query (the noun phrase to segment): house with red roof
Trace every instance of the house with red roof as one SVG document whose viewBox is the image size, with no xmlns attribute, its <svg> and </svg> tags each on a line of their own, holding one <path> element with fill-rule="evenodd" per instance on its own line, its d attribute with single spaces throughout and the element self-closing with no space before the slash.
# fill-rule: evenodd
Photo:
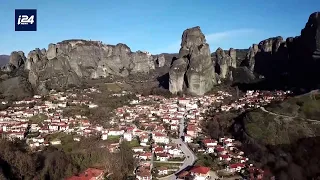
<svg viewBox="0 0 320 180">
<path fill-rule="evenodd" d="M 218 146 L 217 148 L 216 146 L 215 150 L 219 153 L 217 154 L 224 155 L 228 153 L 228 152 L 225 148 L 221 147 Z"/>
<path fill-rule="evenodd" d="M 156 154 L 159 153 L 163 153 L 164 152 L 164 148 L 160 147 L 156 147 L 154 150 L 154 151 Z"/>
<path fill-rule="evenodd" d="M 231 157 L 228 155 L 220 155 L 219 158 L 220 161 L 231 161 Z"/>
<path fill-rule="evenodd" d="M 234 164 L 230 164 L 227 168 L 228 171 L 231 172 L 238 172 L 245 167 L 245 164 L 241 163 L 236 163 Z"/>
<path fill-rule="evenodd" d="M 170 141 L 169 137 L 165 134 L 156 132 L 152 134 L 152 137 L 156 144 L 157 143 L 161 143 L 168 144 Z"/>
<path fill-rule="evenodd" d="M 103 180 L 104 178 L 104 171 L 99 169 L 92 168 L 88 168 L 87 170 L 82 173 L 78 176 L 73 176 L 69 178 L 66 178 L 66 180 Z"/>
<path fill-rule="evenodd" d="M 139 180 L 152 180 L 152 175 L 149 168 L 141 167 L 137 170 L 136 175 L 136 179 Z"/>
<path fill-rule="evenodd" d="M 153 154 L 150 152 L 147 152 L 140 154 L 139 158 L 142 160 L 147 160 L 152 158 Z"/>
<path fill-rule="evenodd" d="M 197 136 L 196 127 L 197 126 L 192 125 L 188 125 L 187 128 L 187 134 L 188 134 L 193 137 L 196 137 Z"/>
<path fill-rule="evenodd" d="M 210 174 L 209 173 L 210 169 L 209 167 L 199 166 L 195 166 L 191 168 L 189 172 L 190 172 L 191 176 L 195 177 L 194 178 L 194 180 L 206 180 L 210 178 Z"/>
<path fill-rule="evenodd" d="M 168 168 L 166 167 L 162 167 L 164 166 L 160 167 L 156 170 L 158 170 L 158 175 L 162 176 L 163 175 L 168 175 Z"/>
<path fill-rule="evenodd" d="M 155 156 L 157 156 L 157 160 L 162 161 L 168 161 L 170 157 L 170 155 L 166 153 L 159 153 Z"/>
<path fill-rule="evenodd" d="M 211 139 L 205 139 L 201 141 L 203 142 L 201 143 L 205 144 L 203 145 L 207 147 L 212 146 L 217 146 L 217 142 L 218 144 L 217 140 Z"/>
</svg>

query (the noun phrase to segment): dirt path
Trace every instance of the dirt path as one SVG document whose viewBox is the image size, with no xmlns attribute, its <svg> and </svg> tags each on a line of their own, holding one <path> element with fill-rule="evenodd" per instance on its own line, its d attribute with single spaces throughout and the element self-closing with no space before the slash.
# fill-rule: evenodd
<svg viewBox="0 0 320 180">
<path fill-rule="evenodd" d="M 300 118 L 298 117 L 296 116 L 298 115 L 294 116 L 291 116 L 283 115 L 272 112 L 271 112 L 267 110 L 263 107 L 260 107 L 261 110 L 272 115 L 278 116 L 281 117 L 294 119 L 292 118 Z M 315 124 L 320 124 L 320 121 L 319 120 L 307 119 L 301 118 L 300 119 L 311 122 Z"/>
</svg>

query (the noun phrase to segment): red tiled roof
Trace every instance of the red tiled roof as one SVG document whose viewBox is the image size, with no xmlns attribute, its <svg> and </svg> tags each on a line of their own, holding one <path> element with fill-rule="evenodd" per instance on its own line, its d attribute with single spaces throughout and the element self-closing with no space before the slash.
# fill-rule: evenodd
<svg viewBox="0 0 320 180">
<path fill-rule="evenodd" d="M 229 158 L 229 155 L 220 155 L 221 158 L 225 159 Z"/>
<path fill-rule="evenodd" d="M 245 164 L 239 163 L 235 163 L 237 164 L 230 164 L 229 167 L 231 168 L 244 167 L 245 167 Z"/>
<path fill-rule="evenodd" d="M 195 166 L 189 171 L 191 172 L 199 174 L 207 174 L 210 170 L 210 168 L 209 167 L 199 166 Z"/>
<path fill-rule="evenodd" d="M 226 150 L 222 147 L 218 147 L 215 149 L 219 152 L 225 151 Z"/>
<path fill-rule="evenodd" d="M 163 151 L 165 150 L 161 147 L 156 147 L 155 149 L 156 153 L 158 151 Z"/>
<path fill-rule="evenodd" d="M 202 142 L 205 144 L 218 142 L 216 140 L 210 139 L 204 139 Z"/>
<path fill-rule="evenodd" d="M 103 170 L 92 168 L 88 168 L 85 172 L 81 173 L 79 176 L 75 176 L 65 179 L 68 180 L 90 180 L 91 178 L 101 176 L 99 175 L 103 174 Z"/>
</svg>

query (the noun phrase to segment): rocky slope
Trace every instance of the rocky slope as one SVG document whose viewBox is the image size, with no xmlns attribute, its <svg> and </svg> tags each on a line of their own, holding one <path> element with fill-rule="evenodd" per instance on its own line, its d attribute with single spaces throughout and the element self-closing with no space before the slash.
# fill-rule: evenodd
<svg viewBox="0 0 320 180">
<path fill-rule="evenodd" d="M 231 129 L 231 131 L 235 137 L 243 143 L 243 149 L 250 159 L 255 161 L 257 165 L 266 170 L 270 170 L 272 174 L 276 176 L 276 179 L 310 179 L 318 177 L 320 172 L 320 157 L 317 151 L 320 151 L 320 124 L 315 124 L 297 119 L 283 118 L 263 112 L 259 109 L 254 111 L 245 113 L 238 117 Z"/>
</svg>

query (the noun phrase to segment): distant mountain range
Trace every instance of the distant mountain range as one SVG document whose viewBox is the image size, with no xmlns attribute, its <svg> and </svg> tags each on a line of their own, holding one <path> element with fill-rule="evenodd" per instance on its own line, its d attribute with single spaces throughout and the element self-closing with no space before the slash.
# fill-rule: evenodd
<svg viewBox="0 0 320 180">
<path fill-rule="evenodd" d="M 8 55 L 0 55 L 0 66 L 2 66 L 8 63 L 9 62 L 10 56 Z"/>
</svg>

